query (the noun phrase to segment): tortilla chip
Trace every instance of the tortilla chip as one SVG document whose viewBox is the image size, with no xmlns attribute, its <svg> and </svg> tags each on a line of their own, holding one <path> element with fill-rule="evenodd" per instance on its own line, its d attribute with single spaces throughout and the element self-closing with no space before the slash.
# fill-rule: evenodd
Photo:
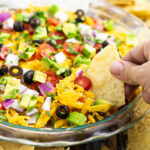
<svg viewBox="0 0 150 150">
<path fill-rule="evenodd" d="M 109 45 L 96 55 L 95 56 L 92 61 L 87 72 L 86 71 L 86 75 L 92 82 L 92 86 L 91 91 L 95 94 L 95 98 L 98 99 L 104 99 L 111 102 L 118 107 L 119 107 L 125 104 L 125 99 L 124 84 L 123 82 L 115 78 L 110 72 L 110 66 L 114 60 L 120 60 L 119 55 L 115 44 L 111 44 Z"/>
<path fill-rule="evenodd" d="M 22 146 L 21 146 L 19 150 L 34 150 L 34 146 L 24 145 Z"/>
<path fill-rule="evenodd" d="M 0 150 L 4 150 L 2 146 L 0 146 Z"/>
<path fill-rule="evenodd" d="M 131 5 L 136 1 L 134 0 L 107 0 L 110 2 L 115 5 Z"/>
<path fill-rule="evenodd" d="M 64 148 L 62 147 L 50 147 L 44 148 L 36 147 L 35 150 L 64 150 Z"/>
<path fill-rule="evenodd" d="M 0 150 L 34 150 L 34 146 L 31 146 L 19 144 L 14 143 L 5 141 L 0 141 Z"/>
</svg>

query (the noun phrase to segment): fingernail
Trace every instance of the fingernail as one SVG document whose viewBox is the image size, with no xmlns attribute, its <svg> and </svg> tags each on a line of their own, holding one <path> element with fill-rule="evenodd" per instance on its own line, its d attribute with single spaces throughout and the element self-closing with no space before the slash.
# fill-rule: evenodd
<svg viewBox="0 0 150 150">
<path fill-rule="evenodd" d="M 123 68 L 123 63 L 122 63 L 118 61 L 114 61 L 111 65 L 110 69 L 112 74 L 116 76 L 119 76 L 120 75 Z"/>
</svg>

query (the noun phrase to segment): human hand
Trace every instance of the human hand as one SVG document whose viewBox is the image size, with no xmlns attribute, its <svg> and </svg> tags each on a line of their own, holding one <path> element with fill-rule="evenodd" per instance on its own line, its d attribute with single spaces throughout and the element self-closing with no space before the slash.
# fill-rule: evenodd
<svg viewBox="0 0 150 150">
<path fill-rule="evenodd" d="M 135 47 L 127 53 L 127 55 L 119 61 L 114 61 L 111 66 L 110 69 L 112 74 L 117 78 L 125 82 L 125 91 L 127 98 L 140 84 L 142 87 L 142 92 L 144 100 L 148 103 L 150 103 L 150 40 L 148 40 L 139 45 Z"/>
</svg>

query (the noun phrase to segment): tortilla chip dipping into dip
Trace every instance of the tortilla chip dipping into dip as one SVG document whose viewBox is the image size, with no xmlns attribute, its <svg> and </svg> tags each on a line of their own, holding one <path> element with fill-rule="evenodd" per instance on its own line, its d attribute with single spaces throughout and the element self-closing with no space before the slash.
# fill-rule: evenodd
<svg viewBox="0 0 150 150">
<path fill-rule="evenodd" d="M 109 45 L 96 55 L 95 56 L 92 61 L 87 72 L 86 71 L 86 75 L 92 82 L 92 86 L 91 90 L 95 95 L 95 99 L 104 99 L 112 103 L 116 106 L 119 107 L 125 104 L 125 96 L 124 87 L 124 83 L 113 76 L 110 71 L 110 66 L 113 61 L 118 60 L 120 59 L 119 55 L 117 51 L 116 45 L 114 43 Z"/>
</svg>

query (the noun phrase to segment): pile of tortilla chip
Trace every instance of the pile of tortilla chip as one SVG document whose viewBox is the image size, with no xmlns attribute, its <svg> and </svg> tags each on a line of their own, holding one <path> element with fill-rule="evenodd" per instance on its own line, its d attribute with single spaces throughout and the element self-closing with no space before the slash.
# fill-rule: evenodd
<svg viewBox="0 0 150 150">
<path fill-rule="evenodd" d="M 19 144 L 9 142 L 5 141 L 0 141 L 0 150 L 64 150 L 64 148 L 62 147 L 48 148 L 42 148 L 31 146 Z"/>
<path fill-rule="evenodd" d="M 112 3 L 113 4 L 121 7 L 131 13 L 145 21 L 145 22 L 148 26 L 149 28 L 150 26 L 150 8 L 149 10 L 150 6 L 150 1 L 146 0 L 107 0 L 107 1 Z"/>
</svg>

